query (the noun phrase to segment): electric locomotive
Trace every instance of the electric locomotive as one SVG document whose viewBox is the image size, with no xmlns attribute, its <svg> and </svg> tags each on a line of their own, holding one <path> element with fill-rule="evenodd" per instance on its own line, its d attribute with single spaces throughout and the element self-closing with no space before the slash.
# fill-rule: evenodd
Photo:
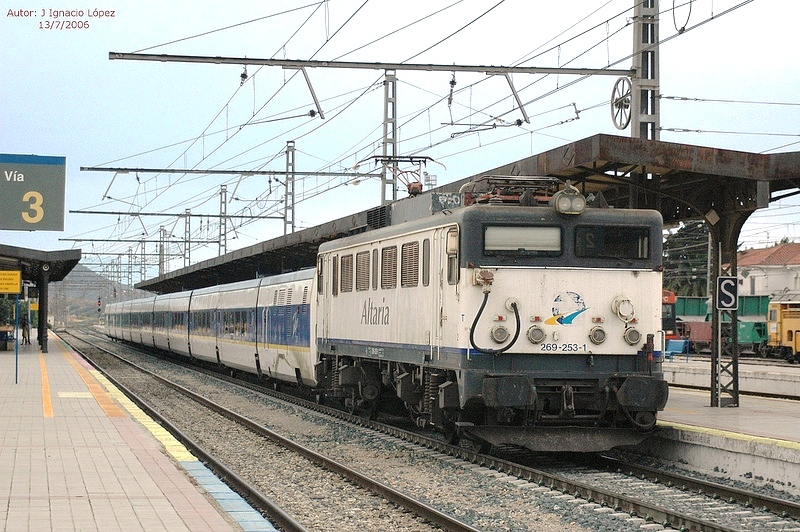
<svg viewBox="0 0 800 532">
<path fill-rule="evenodd" d="M 454 438 L 487 444 L 517 444 L 536 450 L 597 450 L 640 441 L 655 427 L 657 412 L 667 404 L 668 388 L 661 369 L 662 218 L 657 211 L 589 208 L 585 197 L 571 184 L 554 193 L 551 179 L 488 178 L 481 193 L 465 193 L 465 202 L 473 205 L 323 244 L 319 249 L 316 280 L 318 377 L 329 395 L 340 397 L 350 409 L 378 410 L 382 401 L 399 398 L 420 426 L 435 426 Z"/>
</svg>

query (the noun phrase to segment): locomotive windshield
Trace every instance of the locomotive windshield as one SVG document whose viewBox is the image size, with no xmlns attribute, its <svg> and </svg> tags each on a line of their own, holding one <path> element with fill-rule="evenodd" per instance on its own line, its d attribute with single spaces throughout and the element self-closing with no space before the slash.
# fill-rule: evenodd
<svg viewBox="0 0 800 532">
<path fill-rule="evenodd" d="M 547 226 L 486 226 L 484 237 L 484 251 L 486 255 L 508 254 L 523 255 L 535 255 L 556 256 L 561 253 L 561 227 Z"/>
<path fill-rule="evenodd" d="M 607 258 L 636 260 L 649 258 L 650 248 L 650 227 L 632 226 L 580 225 L 575 228 L 575 253 L 578 258 Z"/>
</svg>

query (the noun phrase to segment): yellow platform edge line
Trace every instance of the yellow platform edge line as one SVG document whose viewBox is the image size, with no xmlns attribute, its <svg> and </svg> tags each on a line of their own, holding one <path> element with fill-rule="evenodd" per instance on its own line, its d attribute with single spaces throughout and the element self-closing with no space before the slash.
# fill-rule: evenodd
<svg viewBox="0 0 800 532">
<path fill-rule="evenodd" d="M 53 418 L 54 414 L 49 383 L 49 378 L 43 353 L 39 351 L 39 361 L 42 384 L 42 394 L 43 416 L 46 418 Z"/>
<path fill-rule="evenodd" d="M 197 461 L 197 458 L 181 443 L 175 438 L 165 429 L 149 416 L 97 370 L 90 370 L 95 379 L 102 384 L 110 396 L 120 404 L 122 408 L 126 410 L 134 420 L 138 422 L 156 438 L 163 446 L 168 454 L 176 460 L 180 462 L 191 461 Z"/>
<path fill-rule="evenodd" d="M 62 340 L 56 344 L 62 351 L 63 355 L 82 378 L 92 394 L 109 417 L 127 417 L 128 415 L 138 422 L 156 438 L 162 445 L 167 453 L 177 461 L 181 462 L 198 460 L 187 448 L 176 439 L 165 429 L 151 418 L 105 377 L 102 373 L 95 369 L 85 369 L 76 359 L 79 355 L 66 347 Z M 113 416 L 109 411 L 113 412 Z"/>
<path fill-rule="evenodd" d="M 74 352 L 64 350 L 63 355 L 78 374 L 92 395 L 108 417 L 126 417 L 127 415 L 112 399 L 103 389 L 97 379 L 85 368 L 79 363 Z"/>
</svg>

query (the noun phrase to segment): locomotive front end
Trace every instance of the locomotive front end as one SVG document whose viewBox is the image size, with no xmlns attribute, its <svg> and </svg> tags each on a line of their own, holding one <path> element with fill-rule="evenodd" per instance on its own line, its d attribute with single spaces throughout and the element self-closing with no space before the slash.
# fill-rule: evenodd
<svg viewBox="0 0 800 532">
<path fill-rule="evenodd" d="M 661 216 L 655 211 L 602 209 L 588 206 L 585 196 L 569 185 L 552 196 L 547 206 L 486 205 L 472 207 L 461 226 L 462 289 L 457 304 L 462 324 L 456 340 L 466 347 L 459 384 L 461 393 L 456 426 L 462 435 L 495 444 L 511 443 L 539 450 L 591 451 L 640 442 L 655 427 L 657 412 L 664 409 L 669 391 L 661 370 Z"/>
</svg>

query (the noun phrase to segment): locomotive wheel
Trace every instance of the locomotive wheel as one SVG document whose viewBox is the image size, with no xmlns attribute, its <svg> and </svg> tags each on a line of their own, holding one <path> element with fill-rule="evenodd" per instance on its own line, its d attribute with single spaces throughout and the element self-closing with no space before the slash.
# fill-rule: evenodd
<svg viewBox="0 0 800 532">
<path fill-rule="evenodd" d="M 443 434 L 447 443 L 453 445 L 459 445 L 461 439 L 457 431 L 455 423 L 449 422 L 445 422 L 443 429 Z"/>
<path fill-rule="evenodd" d="M 656 412 L 648 412 L 643 411 L 639 412 L 636 412 L 634 416 L 636 428 L 641 431 L 647 432 L 652 431 L 656 424 L 657 419 Z"/>
<path fill-rule="evenodd" d="M 482 454 L 487 454 L 491 451 L 492 445 L 488 441 L 481 439 L 469 437 L 462 437 L 464 438 L 459 438 L 458 445 L 463 448 L 470 451 Z"/>
<path fill-rule="evenodd" d="M 460 437 L 455 430 L 449 431 L 449 430 L 445 432 L 446 443 L 453 445 L 459 445 L 460 441 Z"/>
<path fill-rule="evenodd" d="M 357 401 L 355 397 L 351 396 L 352 397 L 346 397 L 341 400 L 344 408 L 346 412 L 352 415 L 355 415 L 357 410 L 356 405 Z"/>
<path fill-rule="evenodd" d="M 372 420 L 376 417 L 378 409 L 378 405 L 377 401 L 370 401 L 352 396 L 341 400 L 346 411 L 350 414 Z"/>
</svg>

